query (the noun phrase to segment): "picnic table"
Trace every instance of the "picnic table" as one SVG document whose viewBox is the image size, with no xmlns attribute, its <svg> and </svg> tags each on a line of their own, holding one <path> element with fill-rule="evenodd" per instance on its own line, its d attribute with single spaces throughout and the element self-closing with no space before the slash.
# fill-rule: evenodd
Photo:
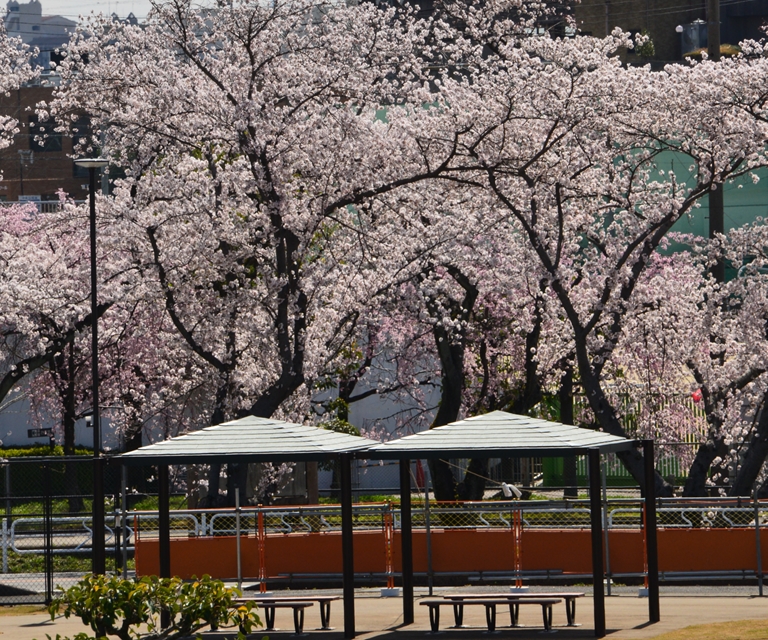
<svg viewBox="0 0 768 640">
<path fill-rule="evenodd" d="M 564 592 L 538 593 L 528 592 L 516 593 L 512 592 L 508 593 L 464 593 L 448 594 L 441 597 L 458 602 L 472 599 L 483 598 L 503 598 L 519 600 L 549 598 L 558 598 L 565 602 L 567 625 L 570 627 L 581 626 L 575 622 L 576 599 L 586 596 L 584 592 Z M 517 622 L 519 614 L 519 605 L 514 605 L 510 610 L 512 621 L 512 626 L 518 626 Z M 458 611 L 455 608 L 454 615 L 461 615 L 461 611 L 459 606 Z M 458 622 L 456 626 L 460 626 Z"/>
<path fill-rule="evenodd" d="M 331 630 L 330 621 L 331 602 L 341 599 L 336 595 L 299 595 L 273 596 L 249 596 L 236 598 L 232 601 L 237 605 L 248 603 L 255 603 L 264 609 L 267 626 L 267 630 L 273 630 L 275 608 L 293 607 L 296 614 L 299 604 L 306 603 L 310 606 L 315 602 L 319 605 L 321 624 L 320 630 Z"/>
<path fill-rule="evenodd" d="M 466 599 L 460 599 L 449 597 L 423 600 L 418 604 L 429 607 L 430 624 L 432 632 L 437 633 L 439 629 L 439 622 L 440 606 L 449 605 L 453 607 L 456 628 L 463 628 L 463 610 L 465 606 L 480 605 L 485 607 L 487 628 L 489 632 L 494 632 L 496 628 L 496 605 L 509 605 L 511 614 L 514 607 L 521 605 L 540 605 L 542 609 L 542 614 L 545 630 L 550 632 L 552 624 L 552 606 L 562 601 L 558 598 L 531 598 L 519 599 L 511 594 L 503 594 L 499 597 L 482 597 L 482 593 Z M 513 614 L 513 626 L 517 626 L 516 619 Z"/>
</svg>

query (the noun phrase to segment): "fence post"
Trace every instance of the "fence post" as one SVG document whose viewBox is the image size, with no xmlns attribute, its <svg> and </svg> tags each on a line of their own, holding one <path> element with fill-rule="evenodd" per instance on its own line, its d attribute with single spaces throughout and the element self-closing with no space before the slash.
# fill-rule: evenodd
<svg viewBox="0 0 768 640">
<path fill-rule="evenodd" d="M 602 524 L 602 503 L 600 493 L 601 478 L 600 451 L 592 448 L 588 453 L 588 458 L 590 509 L 592 553 L 593 596 L 595 637 L 601 638 L 606 635 L 605 626 L 604 579 Z"/>
<path fill-rule="evenodd" d="M 352 479 L 351 472 L 352 456 L 348 453 L 339 453 L 342 530 L 341 538 L 343 573 L 344 628 L 344 636 L 346 640 L 356 637 L 355 622 L 354 597 L 354 580 L 353 525 L 354 527 L 352 500 Z"/>
<path fill-rule="evenodd" d="M 238 486 L 235 491 L 235 513 L 236 535 L 237 574 L 237 579 L 238 589 L 242 590 L 242 577 L 241 554 L 241 527 L 240 514 L 241 510 L 240 503 L 240 490 Z"/>
<path fill-rule="evenodd" d="M 760 517 L 759 514 L 759 504 L 756 489 L 754 495 L 754 515 L 756 535 L 757 576 L 758 576 L 759 597 L 763 597 L 763 577 L 761 545 Z"/>
<path fill-rule="evenodd" d="M 12 515 L 11 494 L 11 466 L 9 461 L 5 459 L 5 481 L 6 503 L 5 507 L 6 511 L 6 518 L 8 527 L 10 528 Z"/>
<path fill-rule="evenodd" d="M 391 501 L 387 503 L 387 507 L 384 512 L 384 530 L 385 552 L 385 572 L 387 576 L 387 589 L 395 589 L 394 580 L 393 551 L 392 547 L 393 543 L 393 507 Z"/>
<path fill-rule="evenodd" d="M 6 519 L 2 519 L 2 543 L 3 547 L 2 552 L 3 573 L 8 573 L 8 540 L 9 536 L 8 527 Z"/>
<path fill-rule="evenodd" d="M 611 597 L 612 582 L 611 575 L 609 533 L 607 487 L 607 465 L 603 461 L 602 468 L 602 492 L 604 505 L 603 512 L 603 522 L 605 553 L 605 570 L 607 589 L 607 595 Z"/>
<path fill-rule="evenodd" d="M 399 461 L 400 471 L 400 497 L 401 503 L 400 507 L 401 521 L 400 531 L 401 537 L 401 573 L 403 596 L 403 624 L 412 624 L 414 620 L 413 587 L 413 555 L 412 532 L 411 490 L 410 481 L 410 460 L 404 459 Z"/>
<path fill-rule="evenodd" d="M 654 440 L 643 440 L 644 478 L 646 541 L 649 611 L 649 621 L 653 623 L 660 622 L 658 553 L 655 481 Z"/>
<path fill-rule="evenodd" d="M 45 603 L 49 605 L 53 598 L 53 543 L 52 520 L 52 491 L 50 471 L 50 464 L 46 462 L 43 469 L 44 475 L 44 520 L 45 542 L 45 576 L 46 586 Z"/>
<path fill-rule="evenodd" d="M 257 535 L 259 558 L 259 573 L 260 593 L 266 593 L 267 589 L 266 582 L 265 549 L 265 538 L 264 515 L 262 505 L 257 506 Z"/>
<path fill-rule="evenodd" d="M 123 463 L 121 466 L 121 518 L 122 540 L 122 576 L 125 580 L 127 576 L 128 544 L 128 538 L 129 538 L 127 522 L 127 491 L 128 487 L 127 478 L 127 468 Z"/>
<path fill-rule="evenodd" d="M 431 473 L 429 470 L 429 465 L 426 465 L 427 473 L 427 479 L 425 483 L 425 526 L 426 544 L 427 566 L 428 591 L 430 598 L 433 594 L 433 587 L 434 577 L 432 559 L 431 528 L 430 499 L 429 495 L 431 478 Z"/>
</svg>

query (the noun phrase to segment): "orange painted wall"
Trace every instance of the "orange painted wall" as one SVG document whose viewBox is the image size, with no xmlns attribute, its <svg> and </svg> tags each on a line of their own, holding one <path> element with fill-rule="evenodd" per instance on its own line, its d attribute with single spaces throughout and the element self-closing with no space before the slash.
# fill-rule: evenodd
<svg viewBox="0 0 768 640">
<path fill-rule="evenodd" d="M 659 559 L 660 571 L 700 571 L 703 564 L 707 570 L 717 571 L 738 570 L 757 570 L 756 549 L 756 535 L 754 529 L 671 529 L 663 531 L 664 535 L 659 537 Z M 761 543 L 763 571 L 767 568 L 765 553 L 768 549 L 768 536 L 761 530 Z"/>
<path fill-rule="evenodd" d="M 662 529 L 658 531 L 659 567 L 662 572 L 691 571 L 755 570 L 756 566 L 755 531 L 748 529 Z M 512 572 L 515 568 L 512 533 L 506 530 L 481 530 L 437 529 L 432 531 L 432 556 L 434 572 L 467 572 L 490 571 Z M 342 573 L 340 532 L 267 535 L 265 550 L 267 577 L 296 573 Z M 522 532 L 522 570 L 553 570 L 582 574 L 591 572 L 591 543 L 589 530 L 529 530 Z M 171 573 L 186 578 L 208 574 L 214 577 L 229 578 L 237 575 L 235 537 L 171 539 Z M 643 571 L 643 536 L 640 530 L 612 530 L 610 534 L 610 573 L 639 573 Z M 355 570 L 359 573 L 384 573 L 386 569 L 385 537 L 381 530 L 354 533 L 354 552 Z M 138 576 L 158 573 L 158 540 L 143 538 L 136 542 L 136 569 Z M 258 547 L 255 537 L 242 537 L 241 543 L 243 577 L 258 577 Z M 413 534 L 414 570 L 422 573 L 427 571 L 426 535 L 424 530 L 415 530 Z M 400 535 L 395 532 L 392 551 L 395 572 L 401 568 Z M 761 542 L 763 549 L 768 549 L 768 531 L 764 531 Z M 763 570 L 768 572 L 768 561 L 763 557 Z"/>
<path fill-rule="evenodd" d="M 340 535 L 335 533 L 267 535 L 265 546 L 266 576 L 276 576 L 282 573 L 340 573 L 342 565 L 341 542 Z M 171 574 L 185 578 L 198 577 L 207 574 L 213 577 L 226 578 L 237 576 L 236 551 L 236 539 L 232 536 L 171 539 Z M 354 562 L 356 572 L 383 572 L 385 565 L 384 536 L 382 532 L 359 532 L 354 535 Z M 159 568 L 159 539 L 143 538 L 136 542 L 136 575 L 157 575 Z M 243 576 L 254 577 L 259 575 L 258 544 L 256 538 L 242 536 L 241 541 L 241 564 Z"/>
</svg>

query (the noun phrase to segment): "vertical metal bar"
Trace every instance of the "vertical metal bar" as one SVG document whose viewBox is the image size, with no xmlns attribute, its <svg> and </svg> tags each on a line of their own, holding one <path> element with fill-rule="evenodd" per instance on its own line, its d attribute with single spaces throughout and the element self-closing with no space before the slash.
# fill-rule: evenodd
<svg viewBox="0 0 768 640">
<path fill-rule="evenodd" d="M 240 491 L 239 486 L 235 492 L 235 509 L 236 539 L 237 573 L 237 581 L 238 589 L 242 590 L 242 575 L 241 552 L 241 522 Z"/>
<path fill-rule="evenodd" d="M 127 570 L 128 550 L 129 536 L 127 522 L 127 492 L 128 488 L 127 475 L 127 469 L 125 465 L 121 465 L 121 518 L 122 540 L 122 577 L 127 579 Z"/>
<path fill-rule="evenodd" d="M 6 519 L 2 519 L 2 542 L 3 546 L 2 555 L 2 563 L 3 567 L 2 569 L 3 573 L 8 573 L 8 550 L 9 534 L 9 530 Z"/>
<path fill-rule="evenodd" d="M 99 395 L 98 316 L 96 222 L 95 194 L 96 190 L 96 167 L 92 165 L 89 169 L 89 224 L 90 248 L 91 317 L 92 385 L 93 455 L 93 495 L 92 520 L 92 571 L 95 575 L 104 574 L 106 557 L 104 528 L 104 492 L 102 460 L 100 456 L 101 442 L 101 433 Z"/>
<path fill-rule="evenodd" d="M 49 605 L 53 598 L 53 543 L 52 520 L 52 488 L 50 468 L 50 463 L 45 462 L 43 471 L 44 475 L 45 497 L 44 501 L 45 539 L 45 580 L 46 586 L 45 603 Z"/>
<path fill-rule="evenodd" d="M 659 583 L 657 529 L 655 481 L 654 440 L 644 440 L 643 445 L 645 490 L 646 532 L 646 549 L 648 574 L 649 621 L 653 623 L 660 621 Z"/>
<path fill-rule="evenodd" d="M 351 455 L 345 453 L 339 455 L 342 525 L 343 590 L 344 610 L 344 637 L 350 639 L 355 637 L 354 584 L 353 522 L 352 499 Z"/>
<path fill-rule="evenodd" d="M 259 575 L 260 593 L 267 593 L 266 577 L 265 542 L 265 534 L 264 511 L 260 504 L 257 510 L 257 535 L 259 555 Z M 342 538 L 344 534 L 344 517 L 342 512 Z M 213 530 L 213 526 L 211 522 L 211 530 Z"/>
<path fill-rule="evenodd" d="M 757 494 L 757 490 L 754 491 L 754 515 L 756 535 L 757 574 L 758 578 L 759 597 L 763 597 L 763 567 L 761 547 L 761 532 L 759 510 L 759 504 Z"/>
<path fill-rule="evenodd" d="M 5 481 L 6 503 L 5 507 L 6 511 L 6 518 L 8 527 L 10 530 L 12 515 L 11 492 L 11 464 L 7 459 L 5 462 Z"/>
<path fill-rule="evenodd" d="M 414 623 L 413 580 L 413 557 L 412 534 L 411 488 L 410 479 L 410 460 L 399 460 L 400 471 L 401 525 L 401 551 L 402 573 L 403 603 L 403 624 L 410 624 Z"/>
<path fill-rule="evenodd" d="M 428 463 L 425 467 L 426 472 L 425 493 L 425 518 L 427 565 L 428 593 L 430 597 L 433 595 L 434 578 L 432 552 L 431 527 L 431 519 L 430 499 L 429 495 L 431 479 L 431 473 Z"/>
<path fill-rule="evenodd" d="M 593 578 L 593 596 L 595 636 L 600 638 L 606 635 L 603 565 L 602 517 L 601 510 L 602 503 L 600 493 L 601 476 L 600 469 L 600 451 L 592 448 L 588 453 L 589 469 L 591 531 Z"/>
<path fill-rule="evenodd" d="M 170 548 L 170 524 L 169 475 L 169 470 L 167 464 L 158 465 L 158 507 L 159 529 L 159 569 L 161 578 L 171 578 Z"/>
<path fill-rule="evenodd" d="M 169 512 L 170 508 L 169 491 L 169 472 L 168 465 L 161 463 L 158 467 L 158 482 L 159 554 L 159 578 L 171 578 L 170 540 L 170 516 Z M 167 610 L 161 610 L 161 628 L 166 629 L 170 624 L 170 612 Z"/>
<path fill-rule="evenodd" d="M 603 518 L 604 542 L 605 548 L 605 570 L 607 590 L 607 594 L 610 598 L 612 594 L 612 585 L 610 563 L 610 544 L 609 537 L 608 514 L 607 483 L 607 466 L 604 462 L 601 466 L 602 476 L 602 490 L 603 508 L 602 512 Z"/>
<path fill-rule="evenodd" d="M 6 505 L 5 503 L 6 516 L 3 522 L 3 573 L 8 573 L 8 548 L 10 532 L 12 524 L 12 508 L 10 496 L 11 496 L 11 463 L 6 459 L 4 464 L 5 470 L 5 481 Z"/>
</svg>

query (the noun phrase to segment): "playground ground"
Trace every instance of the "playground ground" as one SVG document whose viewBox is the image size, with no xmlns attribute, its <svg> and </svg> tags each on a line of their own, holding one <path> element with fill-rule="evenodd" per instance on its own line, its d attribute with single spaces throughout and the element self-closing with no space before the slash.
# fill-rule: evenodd
<svg viewBox="0 0 768 640">
<path fill-rule="evenodd" d="M 768 639 L 768 597 L 757 597 L 757 587 L 661 587 L 661 622 L 648 624 L 648 600 L 637 596 L 637 587 L 614 587 L 612 596 L 606 598 L 607 639 L 615 640 L 630 640 L 651 639 L 668 632 L 694 625 L 741 620 L 764 620 Z M 416 588 L 415 624 L 402 627 L 402 602 L 400 598 L 381 598 L 378 589 L 360 589 L 356 591 L 355 612 L 357 637 L 363 640 L 403 640 L 438 637 L 442 640 L 468 640 L 486 636 L 483 607 L 468 607 L 465 613 L 466 630 L 445 629 L 453 622 L 450 608 L 445 608 L 441 616 L 441 632 L 437 635 L 430 632 L 427 608 L 418 605 L 418 600 L 427 596 L 426 589 Z M 552 634 L 543 633 L 540 608 L 536 606 L 521 607 L 520 622 L 527 627 L 513 629 L 502 626 L 508 623 L 508 614 L 500 610 L 496 637 L 525 640 L 552 637 L 564 640 L 595 637 L 592 626 L 592 600 L 589 594 L 577 602 L 576 620 L 582 627 L 566 628 L 564 605 L 558 605 L 554 612 L 554 630 Z M 21 615 L 0 615 L 0 640 L 45 640 L 47 635 L 55 639 L 57 635 L 73 637 L 77 632 L 88 631 L 78 620 L 56 618 L 53 622 L 45 612 Z M 337 628 L 333 631 L 319 631 L 319 614 L 315 607 L 306 611 L 305 638 L 321 640 L 343 640 L 343 606 L 340 600 L 332 605 L 331 624 Z M 252 638 L 294 638 L 291 611 L 278 609 L 275 623 L 281 630 L 254 634 Z M 220 639 L 233 636 L 219 632 L 204 634 L 205 638 Z M 435 588 L 435 595 L 459 589 L 455 588 Z M 484 590 L 475 586 L 460 589 L 477 591 Z"/>
</svg>

